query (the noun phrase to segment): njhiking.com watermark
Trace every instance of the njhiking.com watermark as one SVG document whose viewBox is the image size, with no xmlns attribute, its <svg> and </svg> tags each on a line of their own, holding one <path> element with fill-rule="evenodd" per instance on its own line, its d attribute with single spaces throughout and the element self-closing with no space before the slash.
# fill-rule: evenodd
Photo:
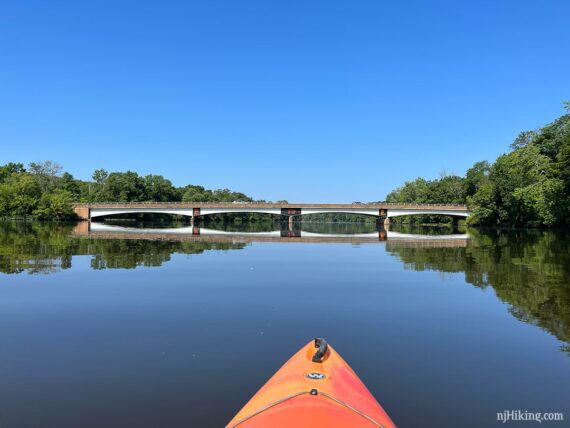
<svg viewBox="0 0 570 428">
<path fill-rule="evenodd" d="M 564 416 L 562 412 L 532 412 L 525 410 L 504 410 L 497 413 L 497 420 L 502 423 L 513 422 L 522 422 L 526 421 L 531 422 L 536 422 L 540 423 L 545 422 L 560 422 L 564 420 Z"/>
</svg>

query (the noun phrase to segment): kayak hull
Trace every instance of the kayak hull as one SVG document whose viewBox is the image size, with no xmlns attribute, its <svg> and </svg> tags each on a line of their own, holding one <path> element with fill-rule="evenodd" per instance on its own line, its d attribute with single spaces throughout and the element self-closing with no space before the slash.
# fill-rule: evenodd
<svg viewBox="0 0 570 428">
<path fill-rule="evenodd" d="M 326 346 L 326 351 L 320 361 L 312 361 L 316 351 L 315 342 L 311 342 L 302 348 L 263 386 L 228 424 L 226 428 L 289 427 L 308 427 L 323 426 L 335 428 L 356 427 L 378 427 L 391 428 L 395 426 L 391 419 L 350 367 L 331 346 Z"/>
</svg>

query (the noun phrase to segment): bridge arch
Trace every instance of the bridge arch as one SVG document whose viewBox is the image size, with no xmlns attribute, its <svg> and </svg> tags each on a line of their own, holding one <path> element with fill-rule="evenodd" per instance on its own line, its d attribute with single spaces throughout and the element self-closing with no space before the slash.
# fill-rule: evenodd
<svg viewBox="0 0 570 428">
<path fill-rule="evenodd" d="M 192 217 L 192 209 L 172 209 L 150 208 L 139 208 L 103 209 L 97 208 L 99 209 L 91 209 L 90 218 L 106 217 L 123 214 L 143 214 L 147 213 L 166 214 L 179 215 Z"/>
<path fill-rule="evenodd" d="M 403 209 L 395 209 L 393 210 L 388 210 L 388 218 L 395 217 L 411 215 L 440 215 L 458 217 L 468 217 L 471 213 L 466 211 L 450 210 L 425 210 Z"/>
<path fill-rule="evenodd" d="M 261 209 L 257 208 L 237 207 L 235 208 L 200 208 L 200 216 L 208 215 L 221 214 L 233 214 L 256 213 L 269 214 L 281 216 L 281 209 L 275 208 L 267 208 Z"/>
<path fill-rule="evenodd" d="M 353 214 L 373 216 L 378 217 L 379 215 L 378 209 L 368 209 L 364 208 L 360 209 L 344 209 L 340 208 L 322 209 L 307 209 L 303 208 L 300 214 L 294 214 L 299 216 L 314 214 L 330 214 L 328 213 L 337 214 Z"/>
</svg>

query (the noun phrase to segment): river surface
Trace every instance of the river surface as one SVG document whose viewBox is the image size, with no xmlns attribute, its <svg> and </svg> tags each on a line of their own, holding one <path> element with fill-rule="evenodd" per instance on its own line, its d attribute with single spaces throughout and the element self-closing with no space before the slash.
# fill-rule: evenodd
<svg viewBox="0 0 570 428">
<path fill-rule="evenodd" d="M 300 231 L 253 227 L 202 228 L 104 224 L 55 225 L 35 223 L 1 223 L 0 232 L 0 428 L 155 427 L 223 427 L 268 378 L 302 346 L 316 336 L 325 337 L 347 361 L 400 427 L 472 427 L 501 426 L 496 414 L 505 410 L 564 413 L 565 422 L 544 423 L 540 426 L 570 426 L 570 236 L 565 232 L 408 229 L 376 230 L 375 225 L 303 225 Z M 533 426 L 534 422 L 506 426 Z"/>
</svg>

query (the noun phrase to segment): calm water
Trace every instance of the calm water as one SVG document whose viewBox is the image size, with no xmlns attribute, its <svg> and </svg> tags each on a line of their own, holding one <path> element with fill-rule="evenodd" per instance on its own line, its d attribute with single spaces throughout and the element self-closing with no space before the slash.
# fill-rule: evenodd
<svg viewBox="0 0 570 428">
<path fill-rule="evenodd" d="M 508 409 L 564 413 L 566 422 L 541 424 L 566 427 L 570 418 L 570 236 L 559 232 L 468 232 L 468 236 L 436 236 L 449 230 L 391 230 L 384 237 L 371 225 L 305 225 L 301 234 L 253 228 L 250 236 L 234 226 L 235 235 L 220 235 L 213 229 L 168 231 L 155 227 L 146 233 L 100 225 L 88 231 L 80 227 L 0 223 L 0 427 L 222 427 L 290 355 L 316 335 L 325 337 L 344 356 L 399 426 L 477 427 L 497 425 L 496 413 Z"/>
</svg>

